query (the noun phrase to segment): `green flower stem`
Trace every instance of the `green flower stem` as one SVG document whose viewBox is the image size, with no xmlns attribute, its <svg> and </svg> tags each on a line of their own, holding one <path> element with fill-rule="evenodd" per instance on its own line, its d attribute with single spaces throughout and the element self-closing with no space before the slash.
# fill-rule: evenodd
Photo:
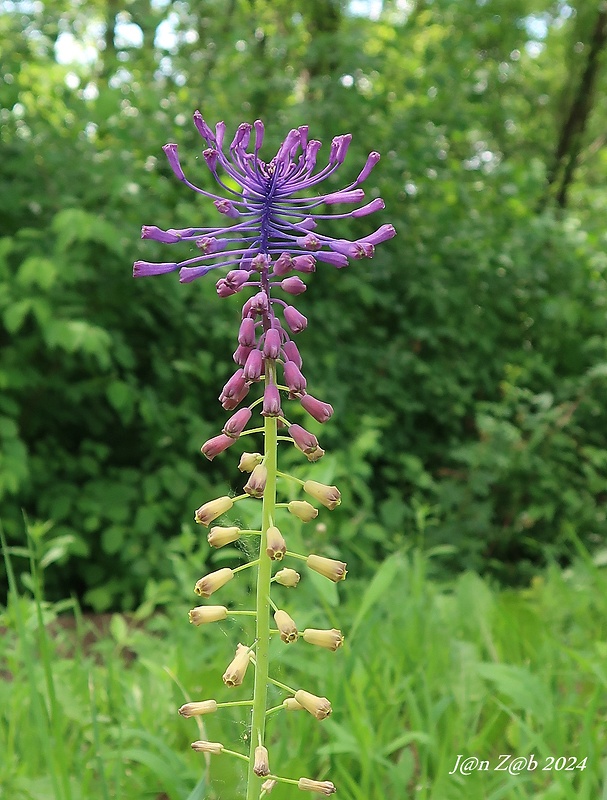
<svg viewBox="0 0 607 800">
<path fill-rule="evenodd" d="M 256 603 L 257 618 L 256 629 L 255 677 L 250 742 L 250 750 L 246 800 L 258 800 L 260 791 L 260 778 L 254 774 L 255 750 L 259 742 L 264 742 L 268 682 L 270 629 L 270 612 L 269 595 L 272 572 L 272 562 L 266 554 L 267 542 L 267 531 L 274 516 L 276 503 L 277 439 L 277 421 L 275 417 L 266 416 L 264 426 L 264 461 L 267 471 L 267 479 L 263 497 L 261 534 L 258 567 Z M 275 380 L 275 363 L 267 359 L 266 364 L 266 381 Z"/>
<path fill-rule="evenodd" d="M 275 612 L 279 610 L 275 603 L 273 602 L 269 596 L 268 597 L 268 601 L 272 608 Z M 272 632 L 271 630 L 270 632 Z"/>
<path fill-rule="evenodd" d="M 278 711 L 283 710 L 284 710 L 284 706 L 282 704 L 277 706 L 276 706 L 267 710 L 266 713 L 266 717 Z"/>
<path fill-rule="evenodd" d="M 258 530 L 248 529 L 241 529 L 240 531 L 240 535 L 261 535 L 262 531 Z"/>
<path fill-rule="evenodd" d="M 287 556 L 295 558 L 300 560 L 307 561 L 307 556 L 293 552 L 289 551 L 285 551 L 285 556 Z"/>
<path fill-rule="evenodd" d="M 274 775 L 267 776 L 267 779 L 271 779 L 275 780 L 279 782 L 291 784 L 296 785 L 298 785 L 299 781 L 298 780 L 290 779 L 282 777 L 275 775 Z"/>
<path fill-rule="evenodd" d="M 242 700 L 240 701 L 232 701 L 217 703 L 217 708 L 221 708 L 241 706 L 250 706 L 253 704 L 253 700 Z"/>
<path fill-rule="evenodd" d="M 286 691 L 291 695 L 295 695 L 296 690 L 295 690 L 288 686 L 272 678 L 268 677 L 268 681 L 280 688 Z"/>
<path fill-rule="evenodd" d="M 289 442 L 293 445 L 293 440 L 291 437 L 285 436 L 278 436 L 276 441 L 282 441 Z M 282 421 L 286 422 L 286 419 Z M 290 423 L 286 423 L 289 424 L 290 426 Z"/>
<path fill-rule="evenodd" d="M 241 433 L 240 432 L 239 438 L 241 438 L 247 435 L 253 434 L 256 433 L 265 432 L 265 426 L 263 427 L 259 427 L 246 430 Z"/>
<path fill-rule="evenodd" d="M 285 478 L 291 480 L 298 483 L 303 486 L 305 482 L 302 480 L 294 476 L 287 473 L 284 473 L 280 471 L 277 471 L 277 476 Z"/>
<path fill-rule="evenodd" d="M 222 754 L 226 754 L 234 756 L 239 758 L 249 763 L 250 760 L 249 757 L 240 753 L 224 748 L 221 752 Z"/>
<path fill-rule="evenodd" d="M 248 568 L 255 566 L 259 564 L 259 559 L 252 561 L 235 568 L 232 569 L 232 572 L 235 574 Z"/>
<path fill-rule="evenodd" d="M 238 615 L 247 616 L 257 616 L 257 612 L 254 610 L 238 610 L 236 611 L 228 611 L 228 616 L 234 616 Z"/>
</svg>

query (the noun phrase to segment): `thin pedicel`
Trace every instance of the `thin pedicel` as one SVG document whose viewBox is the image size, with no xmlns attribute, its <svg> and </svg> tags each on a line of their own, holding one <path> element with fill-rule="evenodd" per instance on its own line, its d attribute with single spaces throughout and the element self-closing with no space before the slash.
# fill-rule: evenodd
<svg viewBox="0 0 607 800">
<path fill-rule="evenodd" d="M 298 401 L 306 413 L 322 424 L 334 414 L 330 404 L 308 394 L 301 356 L 292 337 L 307 328 L 308 319 L 293 305 L 274 293 L 295 297 L 308 289 L 303 277 L 314 272 L 319 261 L 341 269 L 352 259 L 372 258 L 375 246 L 395 236 L 394 226 L 385 223 L 363 238 L 352 241 L 329 236 L 316 229 L 326 219 L 360 218 L 385 208 L 381 197 L 359 206 L 364 197 L 363 184 L 380 157 L 372 151 L 355 181 L 337 192 L 309 195 L 344 162 L 352 136 L 348 134 L 333 138 L 326 166 L 316 167 L 321 142 L 309 139 L 307 125 L 290 131 L 269 163 L 259 158 L 265 130 L 261 121 L 240 124 L 230 145 L 225 148 L 225 123 L 219 122 L 213 131 L 196 110 L 193 121 L 205 144 L 203 159 L 223 194 L 216 194 L 196 186 L 183 173 L 176 143 L 163 148 L 175 176 L 192 190 L 213 201 L 216 210 L 227 219 L 222 226 L 163 230 L 153 225 L 142 227 L 142 237 L 170 245 L 186 242 L 198 252 L 185 260 L 157 263 L 136 261 L 132 273 L 139 278 L 179 271 L 179 280 L 186 284 L 215 270 L 222 271 L 216 285 L 218 295 L 225 298 L 249 288 L 251 295 L 245 300 L 233 359 L 237 368 L 218 396 L 223 409 L 236 412 L 227 420 L 221 433 L 203 443 L 202 452 L 210 461 L 229 448 L 242 436 L 263 432 L 264 452 L 243 454 L 237 468 L 249 476 L 239 497 L 223 496 L 206 502 L 194 512 L 196 522 L 208 527 L 239 503 L 261 500 L 261 530 L 243 530 L 235 526 L 214 525 L 207 536 L 211 547 L 223 547 L 245 534 L 259 537 L 259 557 L 235 569 L 222 568 L 199 579 L 194 592 L 205 600 L 245 570 L 256 572 L 256 609 L 232 611 L 223 605 L 201 605 L 189 611 L 190 623 L 199 626 L 238 615 L 255 617 L 255 629 L 248 644 L 239 643 L 222 679 L 228 687 L 239 687 L 248 680 L 248 667 L 254 672 L 253 698 L 221 704 L 212 699 L 188 703 L 178 710 L 185 717 L 214 713 L 234 705 L 252 706 L 249 755 L 227 749 L 222 743 L 197 741 L 191 745 L 196 752 L 232 755 L 248 763 L 247 800 L 262 800 L 279 782 L 296 786 L 301 790 L 328 796 L 337 791 L 332 781 L 289 778 L 272 773 L 265 719 L 279 711 L 306 710 L 319 721 L 333 713 L 329 699 L 277 681 L 270 673 L 269 640 L 276 635 L 288 646 L 300 640 L 334 652 L 344 643 L 341 630 L 304 629 L 301 634 L 281 599 L 280 608 L 271 597 L 272 587 L 296 588 L 301 574 L 282 562 L 305 561 L 306 567 L 337 583 L 346 578 L 346 563 L 320 555 L 292 553 L 287 547 L 289 513 L 305 523 L 317 517 L 318 509 L 305 499 L 277 502 L 277 479 L 297 482 L 305 494 L 331 511 L 342 502 L 339 489 L 311 480 L 304 481 L 277 470 L 278 443 L 290 443 L 312 463 L 325 455 L 316 437 L 299 424 L 291 423 L 282 406 L 285 399 Z M 267 709 L 268 683 L 288 695 L 280 705 Z M 236 410 L 256 383 L 262 386 L 261 396 L 246 407 Z M 255 410 L 260 412 L 264 426 L 247 428 Z M 355 204 L 354 210 L 327 214 L 334 205 Z"/>
</svg>

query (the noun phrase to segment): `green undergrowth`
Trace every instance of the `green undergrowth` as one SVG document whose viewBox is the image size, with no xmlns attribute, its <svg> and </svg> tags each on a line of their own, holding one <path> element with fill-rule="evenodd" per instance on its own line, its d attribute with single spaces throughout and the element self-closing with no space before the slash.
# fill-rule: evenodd
<svg viewBox="0 0 607 800">
<path fill-rule="evenodd" d="M 273 641 L 279 681 L 283 673 L 302 687 L 331 699 L 333 716 L 321 723 L 303 712 L 278 712 L 269 719 L 270 764 L 277 774 L 334 780 L 342 800 L 523 800 L 596 800 L 601 797 L 607 761 L 607 576 L 599 559 L 582 552 L 571 570 L 549 569 L 526 589 L 497 589 L 474 573 L 463 573 L 448 583 L 431 578 L 443 554 L 412 551 L 396 553 L 378 567 L 372 582 L 363 585 L 349 579 L 338 592 L 320 590 L 306 573 L 297 590 L 285 590 L 285 603 L 300 627 L 341 627 L 347 636 L 344 648 L 334 654 L 316 650 L 302 641 L 290 646 Z M 222 623 L 195 629 L 187 623 L 189 585 L 174 581 L 172 604 L 144 607 L 135 616 L 83 614 L 73 600 L 49 605 L 40 594 L 40 568 L 27 549 L 4 548 L 11 592 L 0 616 L 0 796 L 18 800 L 235 800 L 243 795 L 244 773 L 241 763 L 225 755 L 206 758 L 189 750 L 189 742 L 203 737 L 246 753 L 246 711 L 234 707 L 203 718 L 182 720 L 175 711 L 187 699 L 241 699 L 249 695 L 250 674 L 243 689 L 228 690 L 220 680 L 237 642 L 251 640 L 250 621 Z M 496 768 L 503 754 L 534 759 L 538 767 L 512 775 Z M 487 761 L 489 768 L 450 775 L 459 756 Z M 242 608 L 249 602 L 246 583 L 234 581 L 231 596 Z M 285 800 L 299 794 L 297 788 L 278 785 L 271 800 Z M 184 574 L 196 581 L 195 566 L 180 565 Z"/>
</svg>

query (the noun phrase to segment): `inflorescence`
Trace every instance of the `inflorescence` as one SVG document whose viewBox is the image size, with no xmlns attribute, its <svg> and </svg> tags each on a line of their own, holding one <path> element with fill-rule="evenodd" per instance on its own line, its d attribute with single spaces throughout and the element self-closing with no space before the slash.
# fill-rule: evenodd
<svg viewBox="0 0 607 800">
<path fill-rule="evenodd" d="M 282 508 L 305 523 L 317 517 L 319 510 L 306 499 L 277 502 L 277 478 L 296 481 L 308 497 L 332 511 L 341 501 L 339 489 L 311 480 L 303 481 L 277 470 L 277 442 L 290 442 L 313 463 L 325 455 L 315 435 L 288 419 L 282 408 L 283 399 L 296 400 L 317 422 L 324 423 L 334 414 L 331 405 L 308 394 L 300 353 L 292 337 L 306 328 L 308 319 L 293 306 L 273 293 L 297 296 L 308 288 L 301 276 L 314 272 L 319 261 L 342 269 L 352 259 L 372 258 L 376 245 L 396 235 L 393 226 L 386 223 L 364 238 L 352 241 L 330 237 L 315 230 L 324 219 L 359 218 L 385 208 L 380 197 L 345 213 L 325 213 L 327 208 L 341 204 L 360 204 L 364 197 L 363 184 L 380 157 L 373 151 L 355 181 L 338 192 L 301 198 L 335 172 L 344 161 L 351 139 L 350 134 L 334 137 L 326 166 L 316 169 L 321 142 L 308 139 L 307 125 L 289 131 L 271 162 L 259 158 L 265 130 L 261 122 L 240 125 L 225 155 L 224 148 L 225 124 L 217 123 L 214 133 L 197 110 L 193 121 L 206 144 L 203 159 L 224 195 L 214 194 L 191 183 L 182 171 L 176 143 L 163 148 L 174 174 L 191 189 L 213 200 L 216 210 L 227 218 L 226 226 L 163 230 L 154 226 L 143 226 L 142 237 L 168 244 L 186 242 L 197 249 L 197 255 L 182 261 L 155 263 L 136 261 L 133 272 L 135 277 L 158 275 L 179 270 L 180 282 L 190 282 L 214 270 L 229 270 L 215 284 L 220 298 L 251 289 L 243 306 L 237 347 L 232 357 L 238 368 L 222 389 L 219 399 L 224 409 L 233 412 L 220 434 L 203 443 L 202 452 L 210 461 L 249 433 L 264 432 L 264 453 L 244 452 L 237 467 L 248 476 L 241 495 L 220 497 L 203 504 L 195 513 L 195 521 L 207 527 L 231 510 L 235 503 L 262 498 L 260 530 L 245 530 L 233 525 L 211 527 L 207 538 L 211 547 L 222 547 L 245 535 L 259 537 L 259 558 L 234 569 L 222 568 L 199 579 L 193 591 L 206 600 L 246 568 L 256 568 L 256 609 L 233 611 L 222 605 L 201 605 L 189 611 L 190 622 L 197 626 L 239 615 L 254 616 L 256 625 L 251 644 L 239 644 L 222 678 L 227 687 L 241 686 L 251 665 L 254 671 L 253 699 L 220 704 L 213 699 L 187 703 L 178 710 L 184 718 L 208 714 L 228 705 L 251 705 L 250 754 L 237 753 L 216 742 L 196 741 L 191 746 L 197 752 L 235 755 L 248 763 L 247 800 L 258 800 L 270 793 L 278 781 L 295 785 L 301 790 L 328 796 L 336 791 L 334 783 L 303 778 L 294 780 L 271 773 L 265 733 L 266 717 L 277 710 L 306 710 L 320 721 L 332 713 L 330 701 L 301 688 L 295 689 L 273 679 L 269 672 L 269 640 L 274 634 L 288 646 L 302 637 L 307 643 L 335 652 L 344 642 L 341 630 L 306 629 L 301 634 L 289 613 L 276 605 L 270 596 L 271 584 L 295 588 L 301 577 L 296 570 L 282 565 L 283 559 L 304 561 L 308 568 L 337 583 L 346 577 L 346 563 L 316 554 L 305 555 L 291 552 L 277 523 L 277 509 Z M 267 709 L 267 689 L 270 682 L 288 695 L 280 706 Z M 262 395 L 248 406 L 236 410 L 257 383 L 263 387 Z M 259 404 L 264 421 L 262 428 L 247 428 Z"/>
</svg>

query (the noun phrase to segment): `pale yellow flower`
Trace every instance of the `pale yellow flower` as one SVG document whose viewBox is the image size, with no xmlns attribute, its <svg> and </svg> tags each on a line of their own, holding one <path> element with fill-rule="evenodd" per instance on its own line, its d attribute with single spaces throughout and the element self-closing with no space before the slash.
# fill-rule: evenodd
<svg viewBox="0 0 607 800">
<path fill-rule="evenodd" d="M 217 702 L 214 700 L 205 700 L 207 701 L 190 702 L 183 705 L 179 708 L 178 713 L 185 718 L 189 718 L 195 716 L 199 716 L 217 711 Z"/>
<path fill-rule="evenodd" d="M 306 501 L 292 501 L 287 504 L 288 511 L 300 519 L 301 521 L 306 522 L 310 521 L 318 516 L 318 510 Z"/>
<path fill-rule="evenodd" d="M 305 629 L 303 634 L 304 641 L 308 643 L 334 651 L 343 645 L 344 637 L 340 630 L 334 629 L 327 630 L 315 629 Z"/>
<path fill-rule="evenodd" d="M 264 746 L 260 745 L 255 750 L 255 757 L 253 770 L 256 775 L 264 778 L 270 774 L 268 750 Z"/>
<path fill-rule="evenodd" d="M 294 570 L 289 568 L 284 568 L 275 573 L 275 578 L 276 582 L 284 586 L 291 588 L 296 587 L 300 579 L 300 574 Z"/>
<path fill-rule="evenodd" d="M 330 796 L 336 792 L 336 788 L 332 782 L 328 781 L 320 781 L 304 778 L 300 778 L 298 782 L 298 787 L 300 790 L 313 792 L 327 796 Z"/>
<path fill-rule="evenodd" d="M 222 547 L 239 539 L 240 535 L 240 529 L 237 527 L 227 527 L 213 526 L 207 536 L 207 538 L 209 545 L 218 548 Z"/>
<path fill-rule="evenodd" d="M 223 606 L 199 606 L 189 611 L 189 622 L 197 626 L 225 619 L 227 616 L 227 608 Z"/>
<path fill-rule="evenodd" d="M 233 687 L 241 685 L 244 679 L 250 660 L 250 649 L 239 643 L 237 647 L 236 654 L 234 658 L 227 668 L 222 679 L 226 686 Z"/>
<path fill-rule="evenodd" d="M 331 705 L 327 698 L 316 696 L 304 690 L 298 690 L 295 694 L 295 700 L 317 719 L 322 720 L 329 716 L 332 711 Z"/>
<path fill-rule="evenodd" d="M 345 580 L 347 572 L 346 563 L 313 554 L 308 556 L 306 562 L 309 568 L 329 579 L 335 582 Z"/>
<path fill-rule="evenodd" d="M 267 542 L 266 553 L 271 560 L 281 561 L 286 551 L 286 543 L 279 529 L 275 526 L 270 526 L 267 531 Z"/>
<path fill-rule="evenodd" d="M 280 637 L 283 642 L 288 643 L 296 642 L 298 638 L 298 634 L 296 625 L 293 619 L 283 610 L 277 610 L 274 614 L 274 619 L 276 623 L 277 627 L 280 632 Z"/>
<path fill-rule="evenodd" d="M 341 503 L 341 495 L 336 486 L 330 486 L 311 480 L 306 480 L 303 485 L 304 491 L 320 502 L 331 511 Z"/>
<path fill-rule="evenodd" d="M 233 499 L 228 496 L 222 496 L 203 505 L 195 511 L 195 521 L 206 526 L 215 519 L 225 513 L 233 507 Z"/>
<path fill-rule="evenodd" d="M 228 568 L 223 568 L 205 576 L 197 581 L 194 591 L 197 595 L 207 598 L 213 593 L 223 586 L 233 578 L 233 571 Z"/>
<path fill-rule="evenodd" d="M 224 750 L 224 745 L 220 743 L 204 741 L 196 741 L 191 744 L 191 748 L 197 752 L 206 752 L 214 754 L 219 754 Z"/>
</svg>

